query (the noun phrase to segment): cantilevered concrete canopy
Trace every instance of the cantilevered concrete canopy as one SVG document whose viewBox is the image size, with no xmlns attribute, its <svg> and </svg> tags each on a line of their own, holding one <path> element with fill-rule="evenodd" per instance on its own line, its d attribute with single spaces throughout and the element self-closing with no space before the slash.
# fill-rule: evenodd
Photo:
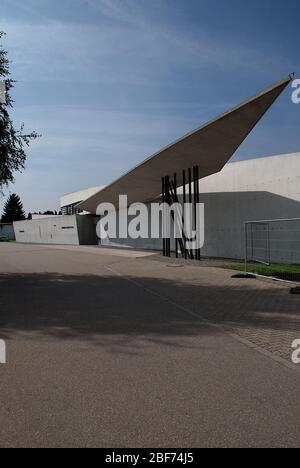
<svg viewBox="0 0 300 468">
<path fill-rule="evenodd" d="M 128 195 L 128 204 L 136 202 L 151 202 L 161 194 L 161 180 L 163 176 L 171 176 L 176 172 L 178 176 L 178 186 L 182 185 L 181 175 L 183 170 L 195 166 L 199 166 L 200 179 L 219 172 L 229 160 L 264 115 L 294 77 L 290 75 L 283 80 L 233 109 L 164 148 L 99 192 L 77 206 L 78 208 L 94 213 L 100 203 L 109 202 L 118 207 L 118 198 L 120 194 Z"/>
</svg>

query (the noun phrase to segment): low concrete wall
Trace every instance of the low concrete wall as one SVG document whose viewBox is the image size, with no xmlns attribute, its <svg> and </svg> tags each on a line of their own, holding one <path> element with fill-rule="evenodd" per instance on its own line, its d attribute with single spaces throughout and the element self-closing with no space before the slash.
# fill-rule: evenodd
<svg viewBox="0 0 300 468">
<path fill-rule="evenodd" d="M 15 240 L 15 236 L 13 224 L 0 224 L 0 240 L 5 240 L 10 241 Z"/>
<path fill-rule="evenodd" d="M 97 245 L 96 230 L 93 216 L 75 216 L 61 216 L 37 220 L 15 222 L 14 226 L 17 242 L 24 243 L 53 244 L 82 245 Z"/>
</svg>

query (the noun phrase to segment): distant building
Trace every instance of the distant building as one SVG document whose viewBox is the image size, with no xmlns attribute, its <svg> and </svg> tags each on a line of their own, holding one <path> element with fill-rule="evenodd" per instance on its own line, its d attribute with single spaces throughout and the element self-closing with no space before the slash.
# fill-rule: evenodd
<svg viewBox="0 0 300 468">
<path fill-rule="evenodd" d="M 45 214 L 32 214 L 32 218 L 30 219 L 34 220 L 38 220 L 50 218 L 54 218 L 58 216 L 58 214 L 50 214 L 52 215 L 48 214 L 49 215 Z"/>
<path fill-rule="evenodd" d="M 78 209 L 77 206 L 79 203 L 84 201 L 92 196 L 98 192 L 105 187 L 97 186 L 99 187 L 94 187 L 63 195 L 60 200 L 61 211 L 63 215 L 86 214 L 82 209 Z"/>
</svg>

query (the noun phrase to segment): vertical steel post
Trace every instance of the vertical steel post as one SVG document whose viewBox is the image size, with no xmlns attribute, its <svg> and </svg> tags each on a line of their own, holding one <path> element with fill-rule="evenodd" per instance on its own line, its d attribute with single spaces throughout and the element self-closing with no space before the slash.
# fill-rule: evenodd
<svg viewBox="0 0 300 468">
<path fill-rule="evenodd" d="M 184 251 L 184 256 L 186 260 L 187 258 L 186 237 L 185 226 L 186 226 L 185 219 L 185 213 L 186 195 L 186 172 L 184 169 L 182 173 L 183 179 L 183 221 L 184 219 L 183 226 L 183 233 Z"/>
<path fill-rule="evenodd" d="M 170 179 L 168 175 L 165 179 L 166 195 L 166 202 L 170 207 Z M 170 232 L 168 232 L 168 236 L 166 240 L 167 248 L 167 257 L 170 257 L 171 255 L 170 235 Z M 170 220 L 168 218 L 167 223 L 168 221 L 168 225 L 170 224 Z"/>
<path fill-rule="evenodd" d="M 189 183 L 189 202 L 191 206 L 192 204 L 192 177 L 191 168 L 188 169 Z M 192 248 L 190 251 L 189 249 L 190 257 L 193 261 L 194 258 L 193 251 Z M 192 222 L 192 219 L 191 220 Z"/>
<path fill-rule="evenodd" d="M 247 273 L 248 267 L 248 225 L 246 222 L 244 226 L 245 230 L 244 236 L 245 238 L 245 273 Z"/>
<path fill-rule="evenodd" d="M 162 226 L 163 244 L 163 256 L 166 256 L 166 248 L 165 229 L 165 215 L 164 211 L 165 211 L 164 207 L 165 199 L 165 179 L 163 176 L 162 181 L 162 201 L 163 205 L 162 222 Z"/>
<path fill-rule="evenodd" d="M 271 256 L 270 239 L 270 223 L 268 223 L 267 226 L 267 243 L 268 253 L 268 257 L 269 265 L 271 265 Z"/>
<path fill-rule="evenodd" d="M 253 262 L 254 258 L 254 241 L 253 237 L 254 233 L 253 224 L 251 223 L 250 227 L 251 225 L 251 259 Z"/>
<path fill-rule="evenodd" d="M 196 234 L 196 239 L 195 237 L 196 244 L 197 244 L 198 239 L 197 236 L 197 194 L 196 181 L 197 175 L 196 170 L 196 166 L 194 166 L 193 169 L 193 190 L 194 194 L 193 198 L 194 206 L 194 226 Z M 198 252 L 197 245 L 196 246 L 195 244 L 195 249 L 194 254 L 196 261 L 198 258 Z"/>
<path fill-rule="evenodd" d="M 197 203 L 200 204 L 200 198 L 199 175 L 199 166 L 196 166 L 196 171 L 197 181 L 196 185 L 197 189 Z M 201 250 L 199 246 L 198 253 L 198 259 L 200 262 L 201 258 Z M 200 226 L 201 220 L 200 218 L 199 221 L 199 227 L 201 230 L 201 224 Z M 198 210 L 198 214 L 200 213 Z M 200 235 L 202 234 L 200 233 L 199 233 Z"/>
<path fill-rule="evenodd" d="M 174 188 L 175 202 L 177 202 L 177 173 L 174 173 Z M 174 222 L 177 225 L 174 224 L 174 233 L 177 233 L 178 215 L 177 210 L 175 214 Z M 176 236 L 175 241 L 175 253 L 177 259 L 178 257 L 178 240 Z M 176 227 L 176 229 L 175 228 Z"/>
</svg>

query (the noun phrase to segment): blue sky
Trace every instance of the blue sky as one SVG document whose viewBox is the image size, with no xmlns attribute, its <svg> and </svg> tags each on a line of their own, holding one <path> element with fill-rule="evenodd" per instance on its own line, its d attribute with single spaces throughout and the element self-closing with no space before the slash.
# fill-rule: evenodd
<svg viewBox="0 0 300 468">
<path fill-rule="evenodd" d="M 299 48 L 299 28 L 300 0 L 288 0 L 284 3 L 274 0 L 99 0 L 1 0 L 0 29 L 6 31 L 7 35 L 3 42 L 10 55 L 12 76 L 18 80 L 13 96 L 15 100 L 14 118 L 16 123 L 25 122 L 27 131 L 33 129 L 44 136 L 30 148 L 25 173 L 16 176 L 16 182 L 5 194 L 14 191 L 20 194 L 27 211 L 57 209 L 59 195 L 87 187 L 106 184 L 168 143 L 292 72 L 300 79 Z M 237 153 L 235 160 L 289 152 L 300 151 L 300 105 L 292 104 L 290 88 L 280 99 Z"/>
</svg>

